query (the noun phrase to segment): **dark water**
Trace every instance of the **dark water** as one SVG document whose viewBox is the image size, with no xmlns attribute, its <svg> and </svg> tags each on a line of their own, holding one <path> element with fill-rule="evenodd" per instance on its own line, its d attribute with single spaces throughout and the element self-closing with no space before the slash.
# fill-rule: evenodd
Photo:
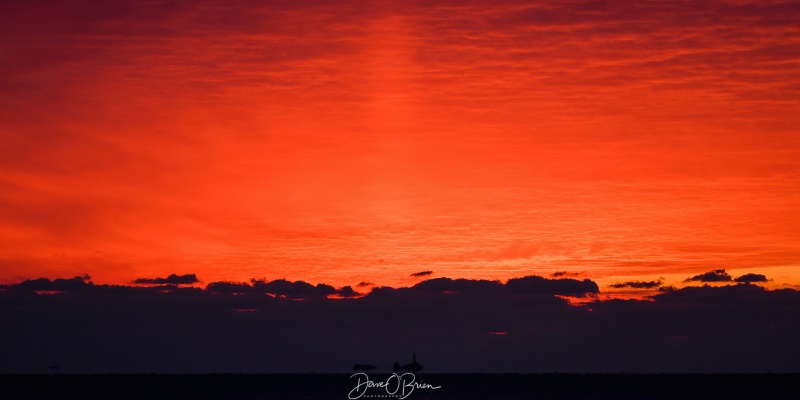
<svg viewBox="0 0 800 400">
<path fill-rule="evenodd" d="M 397 379 L 388 374 L 371 374 L 367 376 L 374 384 L 388 383 L 389 388 L 372 387 L 360 392 L 355 390 L 359 377 L 346 374 L 298 374 L 238 375 L 234 374 L 182 375 L 143 374 L 139 375 L 0 375 L 0 399 L 309 399 L 348 399 L 348 394 L 365 400 L 396 399 L 405 391 L 406 399 L 490 399 L 494 400 L 517 399 L 800 399 L 800 374 L 697 375 L 688 374 L 421 374 L 415 376 L 415 382 L 439 387 L 440 389 L 399 387 Z M 405 385 L 411 377 L 406 377 Z"/>
</svg>

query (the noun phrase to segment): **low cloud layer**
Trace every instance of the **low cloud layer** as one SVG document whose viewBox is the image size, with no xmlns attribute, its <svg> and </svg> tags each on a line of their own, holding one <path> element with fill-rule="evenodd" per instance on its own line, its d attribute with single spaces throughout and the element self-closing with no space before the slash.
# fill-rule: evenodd
<svg viewBox="0 0 800 400">
<path fill-rule="evenodd" d="M 165 372 L 188 373 L 221 372 L 347 372 L 354 363 L 376 365 L 376 372 L 390 372 L 393 362 L 406 360 L 413 352 L 429 372 L 800 372 L 796 363 L 800 350 L 796 338 L 800 333 L 800 292 L 791 289 L 771 290 L 745 283 L 663 290 L 649 301 L 597 299 L 598 287 L 592 280 L 556 279 L 529 276 L 505 281 L 435 278 L 405 288 L 373 287 L 364 295 L 350 288 L 288 281 L 213 282 L 203 288 L 168 285 L 135 287 L 93 284 L 87 277 L 30 280 L 0 288 L 0 313 L 4 322 L 0 340 L 10 343 L 0 361 L 0 372 L 48 372 L 51 365 L 63 372 Z M 581 296 L 588 301 L 577 307 L 562 296 Z"/>
</svg>

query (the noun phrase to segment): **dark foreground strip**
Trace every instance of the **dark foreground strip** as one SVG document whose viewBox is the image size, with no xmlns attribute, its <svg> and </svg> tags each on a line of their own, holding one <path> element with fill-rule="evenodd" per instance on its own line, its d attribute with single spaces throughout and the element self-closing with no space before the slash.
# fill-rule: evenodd
<svg viewBox="0 0 800 400">
<path fill-rule="evenodd" d="M 695 375 L 691 374 L 418 374 L 417 379 L 442 387 L 434 391 L 418 391 L 408 396 L 408 400 L 443 399 L 544 399 L 640 399 L 800 399 L 800 374 Z M 156 374 L 116 375 L 77 375 L 63 374 L 41 375 L 10 375 L 0 375 L 0 399 L 306 399 L 346 399 L 354 384 L 349 374 L 241 374 L 178 375 Z"/>
</svg>

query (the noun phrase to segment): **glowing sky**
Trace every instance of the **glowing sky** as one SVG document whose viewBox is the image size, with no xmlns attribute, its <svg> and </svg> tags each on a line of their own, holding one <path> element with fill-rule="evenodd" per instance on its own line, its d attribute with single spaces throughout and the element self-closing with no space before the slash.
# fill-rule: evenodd
<svg viewBox="0 0 800 400">
<path fill-rule="evenodd" d="M 800 284 L 800 27 L 800 2 L 732 1 L 461 1 L 423 2 L 401 1 L 113 1 L 6 0 L 0 3 L 0 281 L 90 274 L 96 282 L 119 283 L 173 273 L 195 273 L 204 281 L 284 278 L 340 286 L 364 281 L 390 285 L 413 284 L 411 273 L 431 269 L 435 276 L 499 279 L 567 270 L 606 284 L 633 277 L 677 283 L 697 273 L 725 267 L 733 274 L 764 272 L 776 286 Z"/>
</svg>

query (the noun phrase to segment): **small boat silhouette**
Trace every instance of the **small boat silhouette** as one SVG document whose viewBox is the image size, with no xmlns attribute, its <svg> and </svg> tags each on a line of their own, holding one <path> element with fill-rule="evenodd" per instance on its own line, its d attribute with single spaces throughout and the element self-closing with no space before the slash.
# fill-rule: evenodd
<svg viewBox="0 0 800 400">
<path fill-rule="evenodd" d="M 368 371 L 376 369 L 377 367 L 373 365 L 369 364 L 354 364 L 353 366 L 353 370 L 356 371 Z"/>
</svg>

